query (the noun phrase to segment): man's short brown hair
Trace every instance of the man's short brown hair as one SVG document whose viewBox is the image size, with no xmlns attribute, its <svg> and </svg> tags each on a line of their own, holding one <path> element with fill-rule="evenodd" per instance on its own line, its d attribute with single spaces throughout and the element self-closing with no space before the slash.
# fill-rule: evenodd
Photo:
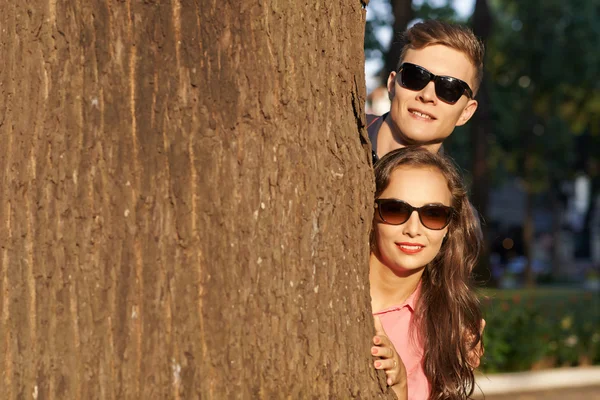
<svg viewBox="0 0 600 400">
<path fill-rule="evenodd" d="M 398 70 L 402 63 L 408 49 L 421 49 L 431 45 L 444 45 L 464 53 L 468 58 L 476 69 L 475 86 L 472 90 L 475 94 L 480 86 L 483 76 L 484 44 L 474 34 L 471 29 L 465 26 L 436 20 L 428 20 L 416 24 L 404 32 L 401 39 L 403 46 L 398 65 Z"/>
</svg>

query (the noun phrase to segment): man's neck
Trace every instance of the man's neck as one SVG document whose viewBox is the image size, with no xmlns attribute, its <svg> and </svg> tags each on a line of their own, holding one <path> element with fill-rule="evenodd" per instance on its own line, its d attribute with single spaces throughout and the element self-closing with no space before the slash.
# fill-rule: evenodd
<svg viewBox="0 0 600 400">
<path fill-rule="evenodd" d="M 396 149 L 406 147 L 406 143 L 402 139 L 402 134 L 398 132 L 395 135 L 390 126 L 391 122 L 388 114 L 382 124 L 381 124 L 377 134 L 377 146 L 376 153 L 379 159 L 386 154 Z M 421 146 L 433 152 L 438 152 L 441 145 L 441 143 L 435 143 L 433 144 L 426 144 Z"/>
<path fill-rule="evenodd" d="M 414 271 L 407 271 L 406 274 L 400 274 L 393 271 L 381 262 L 375 254 L 371 252 L 369 264 L 370 269 L 369 274 L 372 311 L 377 312 L 393 306 L 403 304 L 416 289 L 418 285 L 423 272 L 424 268 Z"/>
</svg>

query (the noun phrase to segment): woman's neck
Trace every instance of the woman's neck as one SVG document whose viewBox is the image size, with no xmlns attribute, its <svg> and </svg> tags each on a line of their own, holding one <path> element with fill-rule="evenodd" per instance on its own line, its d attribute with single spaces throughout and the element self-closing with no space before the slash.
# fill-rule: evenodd
<svg viewBox="0 0 600 400">
<path fill-rule="evenodd" d="M 370 270 L 369 275 L 372 312 L 377 312 L 393 306 L 403 304 L 416 289 L 420 281 L 424 268 L 414 271 L 407 271 L 406 275 L 395 272 L 381 262 L 375 254 L 371 252 L 369 263 Z"/>
</svg>

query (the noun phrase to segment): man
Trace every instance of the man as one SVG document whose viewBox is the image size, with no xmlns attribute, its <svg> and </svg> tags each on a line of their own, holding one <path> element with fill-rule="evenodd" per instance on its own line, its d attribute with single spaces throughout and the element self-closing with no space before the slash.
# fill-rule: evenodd
<svg viewBox="0 0 600 400">
<path fill-rule="evenodd" d="M 391 150 L 411 145 L 425 146 L 432 151 L 439 151 L 442 143 L 452 132 L 456 126 L 464 125 L 472 116 L 477 108 L 477 102 L 474 98 L 481 83 L 483 71 L 484 46 L 468 28 L 435 20 L 429 20 L 415 25 L 404 33 L 403 38 L 404 45 L 396 71 L 391 72 L 388 78 L 387 87 L 391 102 L 390 112 L 380 117 L 367 115 L 368 131 L 372 146 L 374 162 Z"/>
</svg>

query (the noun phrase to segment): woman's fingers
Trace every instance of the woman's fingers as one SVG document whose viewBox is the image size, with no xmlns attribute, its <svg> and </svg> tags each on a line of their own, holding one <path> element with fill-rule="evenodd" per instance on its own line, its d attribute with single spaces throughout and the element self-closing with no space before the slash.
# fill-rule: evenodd
<svg viewBox="0 0 600 400">
<path fill-rule="evenodd" d="M 401 383 L 400 374 L 398 370 L 396 369 L 392 369 L 394 370 L 388 370 L 386 371 L 386 375 L 387 377 L 386 382 L 389 386 L 393 386 L 397 384 Z"/>
<path fill-rule="evenodd" d="M 397 369 L 398 367 L 398 362 L 393 359 L 379 359 L 381 360 L 376 360 L 374 363 L 375 368 L 382 370 L 380 369 L 386 370 L 386 374 L 389 370 Z"/>
<path fill-rule="evenodd" d="M 371 348 L 372 354 L 380 358 L 374 362 L 375 369 L 385 370 L 387 378 L 386 380 L 388 385 L 391 386 L 400 382 L 400 372 L 403 367 L 399 358 L 394 350 L 392 346 L 382 346 L 380 347 L 376 346 Z"/>
<path fill-rule="evenodd" d="M 388 386 L 392 386 L 400 383 L 400 369 L 398 363 L 395 359 L 389 358 L 391 359 L 383 359 L 375 361 L 374 365 L 376 369 L 383 370 L 386 374 L 386 382 Z"/>
<path fill-rule="evenodd" d="M 384 370 L 386 374 L 386 381 L 389 386 L 398 385 L 401 381 L 401 377 L 406 375 L 402 361 L 396 352 L 393 344 L 386 334 L 379 317 L 375 316 L 374 319 L 374 324 L 376 332 L 375 336 L 373 338 L 373 343 L 374 345 L 371 350 L 371 354 L 379 358 L 378 360 L 374 361 L 374 367 L 379 370 Z"/>
<path fill-rule="evenodd" d="M 392 358 L 394 355 L 394 351 L 390 347 L 384 346 L 373 346 L 371 350 L 372 355 L 384 358 Z"/>
<path fill-rule="evenodd" d="M 380 346 L 392 347 L 393 345 L 390 339 L 384 334 L 379 334 L 375 336 L 374 335 L 373 342 L 375 345 Z"/>
</svg>

